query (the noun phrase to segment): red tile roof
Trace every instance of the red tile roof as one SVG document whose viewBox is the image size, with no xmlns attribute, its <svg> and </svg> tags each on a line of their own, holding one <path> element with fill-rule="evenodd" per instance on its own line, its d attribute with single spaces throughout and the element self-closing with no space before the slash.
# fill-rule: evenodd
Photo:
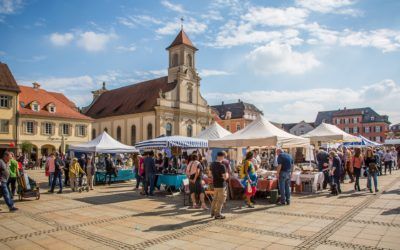
<svg viewBox="0 0 400 250">
<path fill-rule="evenodd" d="M 19 86 L 21 91 L 19 95 L 19 102 L 24 104 L 24 108 L 19 104 L 19 111 L 21 115 L 32 115 L 44 117 L 63 118 L 71 119 L 88 120 L 88 121 L 93 120 L 87 116 L 82 114 L 72 107 L 73 102 L 72 102 L 66 97 L 63 94 L 54 92 L 49 92 L 43 89 L 34 89 L 33 87 L 23 86 Z M 29 104 L 36 100 L 40 105 L 40 110 L 37 112 L 32 110 L 29 105 Z M 46 106 L 51 103 L 54 103 L 56 108 L 56 113 L 50 113 L 46 108 Z"/>
<path fill-rule="evenodd" d="M 12 74 L 9 68 L 8 69 L 8 65 L 0 62 L 0 89 L 2 90 L 6 90 L 11 91 L 20 92 L 20 90 L 15 79 Z"/>
<path fill-rule="evenodd" d="M 164 93 L 171 91 L 176 87 L 177 82 L 168 83 L 168 77 L 163 77 L 151 80 L 131 85 L 108 91 L 100 95 L 94 102 L 87 111 L 85 114 L 93 118 L 99 118 L 122 115 L 153 111 L 155 106 L 157 105 L 157 100 L 160 94 L 160 90 Z"/>
<path fill-rule="evenodd" d="M 174 40 L 171 44 L 171 45 L 166 48 L 167 49 L 169 49 L 175 46 L 183 44 L 191 47 L 196 50 L 198 49 L 193 45 L 193 44 L 187 35 L 182 29 L 178 34 Z"/>
</svg>

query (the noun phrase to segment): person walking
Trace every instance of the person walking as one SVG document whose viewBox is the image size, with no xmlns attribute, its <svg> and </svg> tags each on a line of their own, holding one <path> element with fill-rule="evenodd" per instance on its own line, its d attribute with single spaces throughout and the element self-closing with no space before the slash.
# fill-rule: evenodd
<svg viewBox="0 0 400 250">
<path fill-rule="evenodd" d="M 54 174 L 51 186 L 51 188 L 49 191 L 50 193 L 54 193 L 54 190 L 58 179 L 59 186 L 59 190 L 58 193 L 61 194 L 62 192 L 62 183 L 63 185 L 62 178 L 62 174 L 64 169 L 64 165 L 65 165 L 58 152 L 56 152 L 55 155 L 55 161 L 54 159 L 55 169 Z"/>
<path fill-rule="evenodd" d="M 319 172 L 323 172 L 324 176 L 323 187 L 323 189 L 326 189 L 329 181 L 329 155 L 325 150 L 325 149 L 321 147 L 318 152 L 316 158 L 317 158 L 318 168 Z"/>
<path fill-rule="evenodd" d="M 198 159 L 198 155 L 194 153 L 189 158 L 189 163 L 186 169 L 186 175 L 188 176 L 189 182 L 189 187 L 191 198 L 193 204 L 193 208 L 199 208 L 196 197 L 198 197 L 199 196 L 201 204 L 201 208 L 204 209 L 208 209 L 205 203 L 205 195 L 204 188 L 202 183 L 203 167 L 199 160 Z"/>
<path fill-rule="evenodd" d="M 395 147 L 392 147 L 391 151 L 392 159 L 392 168 L 393 170 L 398 169 L 398 153 Z"/>
<path fill-rule="evenodd" d="M 284 204 L 290 205 L 290 186 L 291 176 L 293 169 L 293 163 L 294 165 L 293 158 L 287 153 L 285 153 L 282 149 L 278 149 L 277 148 L 276 153 L 278 156 L 278 167 L 277 171 L 279 188 L 281 197 L 280 196 L 280 201 L 279 205 L 286 205 Z"/>
<path fill-rule="evenodd" d="M 55 160 L 54 153 L 51 153 L 47 159 L 46 162 L 46 167 L 45 167 L 48 172 L 49 176 L 49 188 L 51 185 L 54 177 L 55 167 Z"/>
<path fill-rule="evenodd" d="M 354 188 L 356 191 L 360 191 L 360 186 L 359 181 L 361 174 L 361 169 L 364 162 L 363 156 L 362 156 L 360 148 L 355 148 L 355 152 L 353 157 L 352 160 L 352 164 L 355 177 L 355 181 Z"/>
<path fill-rule="evenodd" d="M 113 160 L 111 159 L 111 155 L 109 154 L 107 154 L 105 158 L 106 173 L 105 178 L 105 182 L 107 179 L 107 175 L 108 177 L 108 185 L 111 185 L 111 181 L 113 175 L 115 177 L 117 176 L 116 171 L 115 165 Z"/>
<path fill-rule="evenodd" d="M 64 186 L 70 185 L 69 184 L 69 169 L 72 162 L 71 163 L 71 158 L 69 154 L 64 161 L 65 166 L 64 169 L 64 176 L 65 174 L 64 182 Z"/>
<path fill-rule="evenodd" d="M 375 190 L 375 192 L 378 192 L 378 182 L 377 178 L 379 170 L 378 169 L 378 157 L 375 153 L 374 155 L 372 148 L 368 148 L 366 154 L 365 160 L 365 164 L 368 170 L 368 181 L 367 181 L 370 192 L 373 193 L 372 187 L 372 183 L 371 179 L 373 179 Z"/>
<path fill-rule="evenodd" d="M 18 163 L 15 158 L 14 153 L 10 152 L 10 160 L 9 169 L 10 175 L 8 179 L 7 185 L 9 189 L 9 191 L 12 197 L 16 196 L 15 195 L 16 189 L 16 185 L 18 173 Z"/>
<path fill-rule="evenodd" d="M 96 172 L 96 168 L 94 162 L 93 164 L 92 156 L 89 155 L 87 158 L 86 165 L 86 172 L 85 170 L 87 177 L 88 185 L 90 189 L 90 190 L 94 190 L 93 186 L 94 182 L 94 180 Z"/>
<path fill-rule="evenodd" d="M 70 166 L 69 171 L 70 182 L 70 186 L 72 191 L 75 192 L 77 187 L 78 187 L 79 182 L 78 181 L 79 176 L 85 174 L 79 163 L 77 158 L 73 158 L 72 163 Z"/>
<path fill-rule="evenodd" d="M 391 174 L 392 168 L 392 163 L 393 157 L 389 149 L 387 149 L 383 156 L 383 159 L 385 167 L 385 175 L 387 174 L 387 170 L 389 170 L 390 175 Z"/>
<path fill-rule="evenodd" d="M 253 153 L 254 152 L 250 151 L 246 153 L 246 156 L 242 166 L 240 170 L 240 175 L 241 183 L 245 190 L 245 194 L 246 204 L 248 208 L 254 208 L 254 204 L 251 200 L 253 196 L 255 196 L 257 189 L 257 175 L 252 161 L 253 157 Z"/>
<path fill-rule="evenodd" d="M 336 152 L 335 151 L 331 151 L 329 154 L 332 161 L 332 167 L 330 171 L 330 175 L 332 178 L 332 190 L 331 194 L 336 195 L 341 193 L 341 187 L 340 185 L 341 183 L 340 179 L 342 174 L 342 166 L 340 158 Z"/>
<path fill-rule="evenodd" d="M 145 194 L 150 196 L 154 196 L 154 188 L 155 184 L 154 182 L 155 180 L 156 168 L 154 156 L 154 152 L 152 151 L 151 150 L 148 154 L 148 156 L 144 161 L 145 181 Z M 150 191 L 149 189 L 150 187 Z"/>
<path fill-rule="evenodd" d="M 343 155 L 344 157 L 343 162 L 344 166 L 344 170 L 342 173 L 342 180 L 344 181 L 346 174 L 349 176 L 350 180 L 349 184 L 350 183 L 353 183 L 354 181 L 353 171 L 351 163 L 352 157 L 352 151 L 346 147 L 344 147 Z"/>
<path fill-rule="evenodd" d="M 9 176 L 10 176 L 9 169 L 8 165 L 10 164 L 11 154 L 9 151 L 5 151 L 1 160 L 0 158 L 0 183 L 2 195 L 5 202 L 8 207 L 10 212 L 13 212 L 19 210 L 14 206 L 14 202 L 12 197 L 9 191 L 7 184 Z"/>
<path fill-rule="evenodd" d="M 225 153 L 221 151 L 217 153 L 217 157 L 216 161 L 212 163 L 210 167 L 211 169 L 213 179 L 214 193 L 213 200 L 211 206 L 211 217 L 214 217 L 216 219 L 225 219 L 225 216 L 221 213 L 224 202 L 225 203 L 227 195 L 226 184 L 227 179 L 228 181 L 229 175 L 223 162 L 225 158 Z"/>
</svg>

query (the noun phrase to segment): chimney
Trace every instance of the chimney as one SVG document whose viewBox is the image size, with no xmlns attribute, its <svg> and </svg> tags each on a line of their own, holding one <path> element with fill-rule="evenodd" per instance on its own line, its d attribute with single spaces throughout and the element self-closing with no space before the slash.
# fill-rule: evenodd
<svg viewBox="0 0 400 250">
<path fill-rule="evenodd" d="M 238 102 L 241 103 L 241 101 L 242 100 L 238 99 Z"/>
<path fill-rule="evenodd" d="M 224 105 L 224 101 L 222 101 L 222 105 Z"/>
<path fill-rule="evenodd" d="M 35 83 L 32 83 L 34 89 L 40 89 L 40 85 L 41 86 L 38 82 L 33 82 Z"/>
<path fill-rule="evenodd" d="M 344 111 L 345 110 L 348 108 L 344 107 Z"/>
</svg>

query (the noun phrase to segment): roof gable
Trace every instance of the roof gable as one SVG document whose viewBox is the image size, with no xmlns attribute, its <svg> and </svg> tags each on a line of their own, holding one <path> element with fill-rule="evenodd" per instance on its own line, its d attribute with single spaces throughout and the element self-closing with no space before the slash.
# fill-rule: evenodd
<svg viewBox="0 0 400 250">
<path fill-rule="evenodd" d="M 8 66 L 9 65 L 0 62 L 0 89 L 9 91 L 20 92 L 20 90 L 17 83 Z"/>
</svg>

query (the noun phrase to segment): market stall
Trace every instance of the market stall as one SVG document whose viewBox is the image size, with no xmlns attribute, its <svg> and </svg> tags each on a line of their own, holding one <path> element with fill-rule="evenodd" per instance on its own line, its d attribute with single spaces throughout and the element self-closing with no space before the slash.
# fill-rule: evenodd
<svg viewBox="0 0 400 250">
<path fill-rule="evenodd" d="M 206 140 L 219 139 L 232 134 L 232 133 L 225 129 L 216 122 L 214 122 L 214 123 L 200 133 L 197 137 L 197 138 Z"/>
<path fill-rule="evenodd" d="M 318 127 L 311 131 L 306 134 L 302 135 L 303 138 L 309 138 L 312 144 L 317 144 L 315 145 L 320 146 L 322 142 L 323 143 L 327 143 L 348 142 L 360 142 L 361 140 L 360 138 L 349 134 L 334 125 L 329 124 L 325 123 L 321 123 Z"/>
<path fill-rule="evenodd" d="M 361 135 L 356 136 L 361 140 L 357 142 L 345 142 L 344 141 L 343 146 L 350 147 L 358 147 L 362 148 L 367 147 L 378 147 L 382 145 L 376 142 L 371 141 Z"/>
<path fill-rule="evenodd" d="M 140 152 L 133 146 L 125 145 L 114 139 L 104 131 L 104 132 L 94 139 L 86 143 L 77 145 L 71 145 L 69 148 L 70 151 L 82 153 L 103 154 L 129 153 Z M 134 179 L 135 177 L 132 166 L 127 166 L 117 165 L 117 176 L 113 177 L 111 181 L 124 181 Z M 96 162 L 97 166 L 98 166 L 95 175 L 95 180 L 97 184 L 105 182 L 106 171 L 100 167 L 101 162 Z"/>
</svg>

